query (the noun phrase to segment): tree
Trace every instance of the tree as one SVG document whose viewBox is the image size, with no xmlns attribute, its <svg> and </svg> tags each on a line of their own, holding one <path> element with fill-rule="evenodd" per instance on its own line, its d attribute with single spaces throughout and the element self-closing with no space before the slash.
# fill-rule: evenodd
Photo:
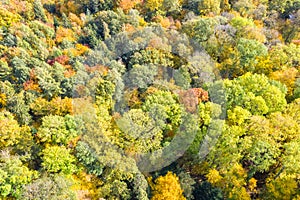
<svg viewBox="0 0 300 200">
<path fill-rule="evenodd" d="M 146 97 L 145 101 L 142 107 L 143 111 L 149 112 L 149 114 L 154 120 L 157 126 L 161 128 L 162 130 L 167 131 L 175 131 L 178 126 L 180 125 L 181 121 L 181 116 L 183 112 L 183 111 L 179 103 L 178 104 L 178 99 L 177 95 L 170 93 L 172 92 L 164 91 L 160 91 L 160 90 Z"/>
<path fill-rule="evenodd" d="M 161 147 L 161 142 L 163 137 L 161 129 L 156 125 L 154 120 L 150 118 L 147 114 L 140 109 L 132 109 L 127 112 L 119 119 L 116 122 L 121 131 L 124 132 L 124 137 L 123 135 L 125 146 L 125 151 L 131 154 L 141 154 L 149 152 L 153 152 Z"/>
<path fill-rule="evenodd" d="M 15 14 L 11 12 L 10 12 L 4 8 L 1 7 L 0 10 L 0 17 L 1 15 L 0 20 L 1 18 L 0 23 L 0 25 L 6 27 L 10 27 L 12 24 L 17 22 L 21 20 L 21 16 L 17 14 Z"/>
<path fill-rule="evenodd" d="M 200 43 L 207 41 L 214 33 L 215 26 L 218 25 L 218 19 L 221 21 L 221 20 L 225 18 L 196 18 L 197 19 L 190 20 L 183 24 L 183 30 L 186 34 Z"/>
<path fill-rule="evenodd" d="M 44 11 L 43 6 L 40 0 L 34 0 L 33 5 L 34 12 L 35 14 L 35 18 L 40 20 L 44 22 L 47 22 L 47 18 Z"/>
<path fill-rule="evenodd" d="M 241 38 L 242 39 L 239 39 L 237 44 L 236 49 L 234 49 L 229 58 L 224 61 L 226 62 L 221 63 L 221 73 L 225 75 L 227 79 L 228 78 L 235 78 L 244 74 L 247 72 L 257 73 L 260 69 L 257 67 L 258 63 L 258 58 L 261 57 L 266 56 L 268 52 L 266 47 L 258 41 Z"/>
<path fill-rule="evenodd" d="M 32 137 L 30 129 L 28 126 L 24 126 L 20 127 L 17 121 L 16 121 L 11 113 L 6 111 L 2 111 L 1 113 L 0 111 L 0 136 L 1 134 L 0 141 L 0 149 L 4 149 L 8 147 L 15 147 L 20 150 L 29 150 L 25 147 L 30 144 L 31 139 L 32 141 Z"/>
<path fill-rule="evenodd" d="M 144 50 L 142 50 L 133 54 L 130 58 L 129 63 L 129 67 L 133 67 L 135 64 L 144 65 L 153 65 L 165 67 L 174 67 L 173 56 L 172 54 L 168 52 L 164 52 L 163 50 L 154 48 L 153 47 L 149 47 Z"/>
<path fill-rule="evenodd" d="M 161 176 L 159 177 L 155 180 L 155 184 L 150 184 L 152 191 L 152 196 L 151 200 L 174 199 L 175 200 L 183 200 L 187 199 L 183 196 L 183 191 L 181 188 L 178 177 L 174 174 L 172 172 L 168 172 L 165 176 Z"/>
<path fill-rule="evenodd" d="M 293 177 L 289 176 L 282 176 L 278 178 L 270 177 L 270 178 L 266 185 L 267 187 L 267 191 L 265 194 L 267 198 L 280 199 L 287 199 L 295 197 L 297 194 L 297 188 L 298 190 L 297 182 Z"/>
<path fill-rule="evenodd" d="M 28 80 L 30 76 L 30 69 L 27 64 L 25 60 L 21 58 L 17 57 L 14 57 L 10 62 L 11 65 L 13 69 L 14 75 L 17 79 L 19 84 L 22 84 Z"/>
<path fill-rule="evenodd" d="M 114 2 L 111 0 L 105 0 L 107 1 L 99 0 L 86 0 L 78 2 L 82 7 L 83 11 L 86 12 L 88 11 L 92 13 L 91 14 L 97 13 L 97 12 L 105 10 L 112 10 L 113 8 Z"/>
<path fill-rule="evenodd" d="M 285 107 L 287 103 L 285 98 L 286 88 L 285 86 L 277 82 L 270 81 L 265 75 L 260 75 L 256 74 L 246 73 L 246 74 L 235 79 L 231 81 L 229 80 L 224 80 L 227 101 L 226 103 L 228 109 L 232 109 L 236 106 L 240 106 L 245 108 L 253 114 L 257 115 L 261 115 L 278 111 L 282 111 Z"/>
<path fill-rule="evenodd" d="M 295 83 L 295 88 L 293 92 L 293 98 L 295 99 L 300 98 L 300 78 L 298 78 Z"/>
<path fill-rule="evenodd" d="M 88 173 L 95 174 L 96 176 L 100 176 L 102 174 L 104 166 L 98 161 L 97 156 L 93 150 L 91 149 L 87 143 L 80 141 L 79 141 L 76 146 L 76 153 L 75 155 L 80 162 L 84 165 L 87 170 Z"/>
<path fill-rule="evenodd" d="M 164 0 L 149 0 L 147 1 L 146 2 L 146 6 L 149 10 L 153 12 L 154 11 L 159 11 L 162 7 Z"/>
<path fill-rule="evenodd" d="M 122 11 L 115 12 L 111 10 L 107 10 L 109 11 L 102 11 L 96 14 L 96 16 L 90 21 L 86 24 L 86 26 L 91 32 L 91 34 L 96 34 L 96 36 L 100 37 L 103 39 L 107 39 L 111 36 L 115 35 L 121 31 L 125 20 L 124 12 L 123 14 Z M 95 32 L 92 31 L 91 30 L 94 30 Z"/>
<path fill-rule="evenodd" d="M 251 72 L 252 72 L 251 66 L 252 67 L 256 65 L 255 61 L 256 57 L 266 55 L 267 53 L 267 48 L 262 44 L 254 40 L 241 39 L 238 41 L 237 48 L 237 49 L 239 53 L 239 62 L 242 68 L 244 68 L 244 71 Z"/>
<path fill-rule="evenodd" d="M 39 67 L 36 68 L 37 77 L 39 85 L 43 91 L 43 93 L 46 98 L 50 99 L 53 97 L 55 97 L 61 93 L 60 82 L 56 80 L 55 79 L 53 76 L 53 71 L 51 71 L 52 66 L 46 65 L 45 68 Z"/>
<path fill-rule="evenodd" d="M 299 71 L 295 68 L 289 68 L 285 70 L 281 70 L 273 72 L 270 76 L 270 78 L 275 79 L 273 80 L 279 81 L 287 86 L 288 92 L 287 90 L 287 95 L 290 99 L 293 95 L 293 92 L 295 87 L 295 83 L 298 72 Z"/>
<path fill-rule="evenodd" d="M 12 71 L 11 67 L 9 67 L 6 61 L 4 61 L 0 60 L 0 65 L 1 67 L 0 72 L 0 76 L 1 80 L 6 80 L 12 75 Z"/>
<path fill-rule="evenodd" d="M 41 153 L 42 157 L 42 164 L 41 164 L 44 170 L 50 173 L 56 173 L 61 172 L 64 174 L 71 174 L 75 172 L 76 172 L 77 168 L 75 164 L 76 160 L 74 156 L 70 154 L 70 150 L 63 146 L 49 146 L 44 149 Z"/>
<path fill-rule="evenodd" d="M 55 115 L 49 115 L 42 118 L 42 123 L 38 130 L 37 135 L 38 138 L 40 142 L 56 144 L 61 144 L 66 145 L 73 139 L 77 136 L 79 135 L 80 128 L 80 124 L 76 124 L 76 121 L 73 116 L 67 115 L 64 117 L 59 116 Z"/>
<path fill-rule="evenodd" d="M 274 10 L 280 13 L 283 13 L 288 10 L 292 7 L 296 7 L 296 9 L 298 5 L 299 7 L 299 0 L 292 0 L 290 1 L 286 0 L 280 1 L 277 0 L 269 2 L 269 8 L 270 10 Z"/>
<path fill-rule="evenodd" d="M 257 116 L 253 116 L 247 128 L 247 134 L 242 140 L 242 146 L 247 147 L 244 151 L 244 159 L 251 165 L 249 166 L 251 173 L 260 172 L 267 172 L 270 168 L 272 166 L 277 163 L 277 159 L 278 159 L 281 153 L 280 149 L 281 145 L 278 141 L 276 141 L 275 135 L 271 135 L 272 130 L 270 125 L 270 121 L 263 117 Z"/>
<path fill-rule="evenodd" d="M 252 1 L 239 0 L 239 1 L 234 2 L 232 6 L 233 9 L 239 12 L 242 16 L 246 16 L 250 14 L 251 12 L 255 7 L 254 2 Z"/>
<path fill-rule="evenodd" d="M 108 199 L 109 200 L 118 199 L 122 200 L 121 199 L 127 200 L 131 198 L 130 191 L 126 182 L 121 180 L 111 180 L 101 188 L 99 190 L 100 196 Z M 105 192 L 102 192 L 103 191 Z"/>
<path fill-rule="evenodd" d="M 135 174 L 133 182 L 134 185 L 133 192 L 137 199 L 144 200 L 148 200 L 148 193 L 147 195 L 148 188 L 148 184 L 146 179 L 143 174 L 138 172 L 138 173 Z"/>
<path fill-rule="evenodd" d="M 6 199 L 4 198 L 10 197 L 18 199 L 20 198 L 22 190 L 24 186 L 24 185 L 29 183 L 38 176 L 38 172 L 36 171 L 31 170 L 23 164 L 19 157 L 9 155 L 9 152 L 5 151 L 2 151 L 0 159 L 0 197 Z"/>
<path fill-rule="evenodd" d="M 196 182 L 195 181 L 189 174 L 185 172 L 181 172 L 180 174 L 179 172 L 178 178 L 179 176 L 180 185 L 183 190 L 183 193 L 187 200 L 195 199 L 193 195 L 193 190 L 194 192 Z"/>
<path fill-rule="evenodd" d="M 201 0 L 198 6 L 198 8 L 201 14 L 206 15 L 210 13 L 215 13 L 213 14 L 217 15 L 219 14 L 221 9 L 220 8 L 221 1 L 219 0 L 203 0 L 202 2 Z"/>
<path fill-rule="evenodd" d="M 68 178 L 61 175 L 53 175 L 55 176 L 47 175 L 43 175 L 40 178 L 35 180 L 29 184 L 25 185 L 22 191 L 22 193 L 21 198 L 25 200 L 43 200 L 47 199 L 52 200 L 64 200 L 62 199 L 71 200 L 77 200 L 76 193 L 71 188 L 74 184 L 72 180 Z"/>
<path fill-rule="evenodd" d="M 29 113 L 29 107 L 27 104 L 26 93 L 23 91 L 22 91 L 18 94 L 14 94 L 13 96 L 9 96 L 9 97 L 7 100 L 7 107 L 10 112 L 15 113 L 17 121 L 22 125 L 26 125 L 30 124 L 31 120 L 31 117 Z"/>
<path fill-rule="evenodd" d="M 153 83 L 155 75 L 157 75 L 157 67 L 153 65 L 141 65 L 137 64 L 132 67 L 132 68 L 124 78 L 126 80 L 125 84 L 129 86 L 128 87 L 132 88 L 136 88 L 145 89 L 146 88 Z"/>
<path fill-rule="evenodd" d="M 42 117 L 48 115 L 54 115 L 63 116 L 74 113 L 73 112 L 73 110 L 72 99 L 67 97 L 62 99 L 61 97 L 57 97 L 52 99 L 50 102 L 43 98 L 39 97 L 38 96 L 30 105 L 30 109 L 34 116 L 38 117 Z"/>
<path fill-rule="evenodd" d="M 123 9 L 126 13 L 130 10 L 134 8 L 137 4 L 141 3 L 141 0 L 132 0 L 134 1 L 130 0 L 121 0 L 118 2 L 118 6 Z"/>
</svg>

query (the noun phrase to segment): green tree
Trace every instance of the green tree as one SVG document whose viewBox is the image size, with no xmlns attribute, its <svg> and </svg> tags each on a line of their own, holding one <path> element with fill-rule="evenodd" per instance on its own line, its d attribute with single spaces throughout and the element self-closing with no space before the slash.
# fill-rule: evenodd
<svg viewBox="0 0 300 200">
<path fill-rule="evenodd" d="M 198 17 L 198 18 L 190 20 L 183 24 L 183 31 L 192 38 L 196 40 L 196 41 L 200 43 L 203 42 L 208 41 L 208 40 L 214 33 L 215 26 L 218 25 L 218 20 L 223 21 L 221 20 L 225 20 L 225 19 L 221 17 L 219 18 L 202 18 Z"/>
<path fill-rule="evenodd" d="M 145 101 L 142 107 L 144 111 L 149 112 L 149 114 L 154 120 L 157 126 L 161 128 L 163 130 L 170 131 L 174 131 L 180 125 L 181 121 L 181 116 L 183 112 L 182 108 L 178 102 L 178 96 L 167 91 L 160 91 L 160 90 L 146 97 Z"/>
<path fill-rule="evenodd" d="M 80 125 L 79 124 L 77 125 L 75 120 L 73 116 L 67 115 L 64 117 L 59 116 L 55 115 L 50 115 L 42 118 L 42 123 L 38 130 L 37 134 L 37 138 L 38 136 L 40 142 L 50 143 L 55 144 L 62 144 L 66 145 L 79 134 L 78 130 L 80 129 Z"/>
<path fill-rule="evenodd" d="M 221 72 L 222 74 L 226 74 L 226 77 L 231 78 L 235 78 L 244 74 L 248 72 L 256 73 L 259 72 L 258 61 L 257 61 L 260 56 L 266 56 L 268 52 L 266 47 L 258 41 L 241 38 L 241 39 L 238 40 L 237 45 L 236 47 L 228 58 L 224 63 L 221 63 Z"/>
<path fill-rule="evenodd" d="M 43 91 L 44 96 L 49 99 L 53 97 L 57 96 L 61 93 L 60 82 L 57 80 L 55 80 L 54 75 L 55 71 L 54 71 L 50 69 L 54 69 L 51 66 L 47 65 L 46 64 L 44 69 L 44 67 L 37 67 L 36 70 L 38 82 L 40 87 Z M 56 73 L 58 72 L 60 71 L 56 71 Z M 62 70 L 61 68 L 60 72 Z"/>
<path fill-rule="evenodd" d="M 129 86 L 130 87 L 134 87 L 144 89 L 146 88 L 153 83 L 155 75 L 157 75 L 157 67 L 153 65 L 139 65 L 137 64 L 132 67 L 132 68 L 128 73 L 126 77 L 124 77 L 126 81 L 125 84 Z"/>
<path fill-rule="evenodd" d="M 182 172 L 178 174 L 179 179 L 181 188 L 183 189 L 183 193 L 187 200 L 195 199 L 193 195 L 193 190 L 194 192 L 196 182 L 195 181 L 189 174 L 185 172 Z"/>
<path fill-rule="evenodd" d="M 11 67 L 9 67 L 7 62 L 0 60 L 0 68 L 1 66 L 0 73 L 0 79 L 2 80 L 6 80 L 12 75 L 12 71 Z"/>
<path fill-rule="evenodd" d="M 131 153 L 138 153 L 136 154 L 151 152 L 156 150 L 160 148 L 162 139 L 163 138 L 162 131 L 148 115 L 140 109 L 132 109 L 125 113 L 121 118 L 117 120 L 117 124 L 120 129 L 124 132 L 124 137 L 123 135 L 125 146 L 125 150 Z"/>
<path fill-rule="evenodd" d="M 22 193 L 21 198 L 25 200 L 43 200 L 47 199 L 52 200 L 64 200 L 62 199 L 71 200 L 76 200 L 78 199 L 74 190 L 70 189 L 74 184 L 72 180 L 66 177 L 59 175 L 49 176 L 45 175 L 35 180 L 29 184 L 25 185 L 22 191 Z"/>
<path fill-rule="evenodd" d="M 5 151 L 3 151 L 1 156 L 0 159 L 0 197 L 3 198 L 12 197 L 18 199 L 20 198 L 22 190 L 25 184 L 26 184 L 30 183 L 33 179 L 37 178 L 38 172 L 36 171 L 31 170 L 23 164 L 19 157 L 9 155 L 9 152 Z"/>
<path fill-rule="evenodd" d="M 245 108 L 253 114 L 257 115 L 261 115 L 274 112 L 283 110 L 287 104 L 285 97 L 287 91 L 285 86 L 277 82 L 271 81 L 264 75 L 260 75 L 256 74 L 246 73 L 246 74 L 237 78 L 233 80 L 224 80 L 225 89 L 227 98 L 227 108 L 230 109 L 234 108 L 236 106 L 240 106 Z"/>
<path fill-rule="evenodd" d="M 88 144 L 82 141 L 79 141 L 76 146 L 76 154 L 75 154 L 78 160 L 84 165 L 87 170 L 88 173 L 95 174 L 96 176 L 100 176 L 102 174 L 104 166 L 99 162 L 97 156 L 94 151 L 90 148 Z"/>
<path fill-rule="evenodd" d="M 296 7 L 299 6 L 299 0 L 290 0 L 292 1 L 285 0 L 281 1 L 276 0 L 269 2 L 269 8 L 270 10 L 274 10 L 280 13 L 283 13 L 288 10 L 292 7 Z"/>
<path fill-rule="evenodd" d="M 63 146 L 49 146 L 51 147 L 47 147 L 41 152 L 42 158 L 42 166 L 45 171 L 52 173 L 56 173 L 61 172 L 65 174 L 71 174 L 75 172 L 76 172 L 77 168 L 75 164 L 76 160 L 74 156 L 70 154 L 70 150 Z"/>
<path fill-rule="evenodd" d="M 44 11 L 43 6 L 40 0 L 34 0 L 33 5 L 34 12 L 35 14 L 35 18 L 40 20 L 44 22 L 47 22 L 47 18 Z"/>
</svg>

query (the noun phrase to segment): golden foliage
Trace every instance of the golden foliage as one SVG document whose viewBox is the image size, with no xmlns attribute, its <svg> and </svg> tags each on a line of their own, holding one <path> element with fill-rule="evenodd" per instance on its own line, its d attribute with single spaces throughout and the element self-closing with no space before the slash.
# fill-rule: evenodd
<svg viewBox="0 0 300 200">
<path fill-rule="evenodd" d="M 73 26 L 81 26 L 79 27 L 83 26 L 83 21 L 76 15 L 72 13 L 69 13 L 69 19 L 71 22 Z"/>
<path fill-rule="evenodd" d="M 101 185 L 103 184 L 102 181 L 93 175 L 87 174 L 85 172 L 81 171 L 82 172 L 75 174 L 77 175 L 72 175 L 72 178 L 75 182 L 75 184 L 72 189 L 75 190 L 77 195 L 78 199 L 85 200 L 95 199 L 99 199 L 97 192 L 97 188 Z"/>
<path fill-rule="evenodd" d="M 288 90 L 288 95 L 291 96 L 293 95 L 294 86 L 295 82 L 296 79 L 299 74 L 298 70 L 295 68 L 289 68 L 285 70 L 274 71 L 276 72 L 271 73 L 270 78 L 275 80 L 279 81 L 287 86 Z"/>
<path fill-rule="evenodd" d="M 58 28 L 56 34 L 56 40 L 59 44 L 60 43 L 64 40 L 71 41 L 69 42 L 74 42 L 76 40 L 75 33 L 70 29 L 65 28 L 61 26 L 59 27 Z"/>
<path fill-rule="evenodd" d="M 147 0 L 146 3 L 146 7 L 151 11 L 156 11 L 160 9 L 162 5 L 164 0 Z"/>
<path fill-rule="evenodd" d="M 179 179 L 176 175 L 171 172 L 168 172 L 165 176 L 161 176 L 159 177 L 155 180 L 155 184 L 150 184 L 152 191 L 153 195 L 151 199 L 152 200 L 183 200 L 187 199 L 182 195 L 183 191 L 180 186 Z"/>
<path fill-rule="evenodd" d="M 199 9 L 200 13 L 205 15 L 213 13 L 215 14 L 219 14 L 220 12 L 220 0 L 203 0 L 199 5 Z"/>
<path fill-rule="evenodd" d="M 74 46 L 76 47 L 74 48 L 65 49 L 63 52 L 63 54 L 68 56 L 71 57 L 81 56 L 90 51 L 90 49 L 88 47 L 78 43 Z"/>
<path fill-rule="evenodd" d="M 222 180 L 222 176 L 220 174 L 218 170 L 214 169 L 210 169 L 208 175 L 207 173 L 206 177 L 208 181 L 209 182 L 213 184 L 220 182 Z"/>
<path fill-rule="evenodd" d="M 120 0 L 118 4 L 119 7 L 126 12 L 127 12 L 131 9 L 133 8 L 138 4 L 142 2 L 141 0 Z"/>
<path fill-rule="evenodd" d="M 67 114 L 73 114 L 73 108 L 72 99 L 71 99 L 67 97 L 63 99 L 61 97 L 57 97 L 53 99 L 49 102 L 46 99 L 39 97 L 30 105 L 30 107 L 33 111 L 34 115 L 39 116 L 45 116 L 50 114 L 54 115 L 58 115 L 63 116 Z"/>
<path fill-rule="evenodd" d="M 0 109 L 5 107 L 6 105 L 6 94 L 0 93 Z"/>
<path fill-rule="evenodd" d="M 251 178 L 248 183 L 248 187 L 250 191 L 255 192 L 256 190 L 257 184 L 257 180 L 255 178 Z"/>
<path fill-rule="evenodd" d="M 14 14 L 5 9 L 0 7 L 0 26 L 9 27 L 14 23 L 19 22 L 21 18 L 21 16 L 17 14 Z"/>
<path fill-rule="evenodd" d="M 292 198 L 295 194 L 297 190 L 297 182 L 294 178 L 290 176 L 285 176 L 284 174 L 279 177 L 275 179 L 272 177 L 266 185 L 267 187 L 268 193 L 268 197 L 269 195 L 270 199 L 278 199 L 283 200 L 292 199 Z"/>
</svg>

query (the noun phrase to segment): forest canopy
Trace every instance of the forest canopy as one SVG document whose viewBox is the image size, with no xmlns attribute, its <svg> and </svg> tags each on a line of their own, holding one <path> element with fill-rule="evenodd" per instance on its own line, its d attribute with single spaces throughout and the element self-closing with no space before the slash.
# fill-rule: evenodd
<svg viewBox="0 0 300 200">
<path fill-rule="evenodd" d="M 300 200 L 300 0 L 114 0 L 1 0 L 0 5 L 0 199 L 42 200 L 55 199 L 86 200 L 90 199 L 125 200 L 185 200 L 229 199 L 236 200 L 259 199 Z"/>
</svg>

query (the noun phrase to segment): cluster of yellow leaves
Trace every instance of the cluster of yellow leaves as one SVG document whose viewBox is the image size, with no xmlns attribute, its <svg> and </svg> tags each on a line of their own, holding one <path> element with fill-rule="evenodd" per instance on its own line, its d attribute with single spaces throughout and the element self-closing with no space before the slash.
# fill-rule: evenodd
<svg viewBox="0 0 300 200">
<path fill-rule="evenodd" d="M 68 15 L 70 13 L 76 13 L 79 9 L 78 4 L 74 3 L 76 2 L 72 0 L 71 1 L 61 0 L 55 0 L 55 6 L 60 12 L 61 13 L 66 13 Z"/>
<path fill-rule="evenodd" d="M 72 186 L 72 190 L 76 191 L 76 192 L 78 199 L 86 200 L 89 199 L 99 199 L 97 189 L 98 186 L 103 184 L 100 179 L 96 178 L 94 175 L 86 174 L 85 172 L 81 172 L 74 175 L 72 175 L 72 179 L 73 179 L 75 183 L 73 187 Z"/>
<path fill-rule="evenodd" d="M 156 9 L 156 11 L 160 9 L 164 1 L 165 0 L 147 0 L 146 3 L 146 7 L 151 11 L 155 11 Z"/>
<path fill-rule="evenodd" d="M 257 184 L 257 180 L 255 178 L 251 178 L 248 183 L 248 186 L 249 190 L 255 192 L 256 190 Z"/>
<path fill-rule="evenodd" d="M 220 12 L 220 0 L 202 0 L 199 6 L 199 9 L 200 13 L 205 15 L 208 14 L 212 13 L 217 14 L 221 13 Z"/>
<path fill-rule="evenodd" d="M 76 15 L 72 13 L 69 13 L 69 19 L 71 22 L 73 26 L 81 26 L 79 27 L 83 26 L 83 21 Z"/>
<path fill-rule="evenodd" d="M 151 178 L 149 179 L 150 183 L 149 183 L 151 187 L 153 195 L 151 199 L 152 200 L 171 200 L 169 199 L 176 200 L 183 200 L 187 199 L 182 195 L 183 191 L 180 186 L 179 179 L 176 175 L 171 172 L 168 172 L 165 176 L 161 176 L 159 177 L 155 180 L 155 184 L 152 183 Z"/>
<path fill-rule="evenodd" d="M 247 192 L 246 187 L 247 186 L 246 179 L 247 175 L 246 171 L 240 164 L 236 163 L 232 165 L 232 166 L 230 170 L 224 169 L 218 170 L 214 169 L 210 169 L 208 173 L 206 175 L 207 180 L 213 185 L 220 188 L 223 188 L 227 197 L 231 199 L 237 199 L 250 200 L 250 196 Z M 253 190 L 253 193 L 256 186 L 256 180 L 254 179 L 249 179 L 251 180 L 248 184 L 249 190 Z"/>
<path fill-rule="evenodd" d="M 209 183 L 210 182 L 211 184 L 215 184 L 221 181 L 222 180 L 222 176 L 220 174 L 218 170 L 214 169 L 210 169 L 208 175 L 207 173 L 206 177 Z"/>
<path fill-rule="evenodd" d="M 64 55 L 68 55 L 70 57 L 74 57 L 81 56 L 91 50 L 88 47 L 78 43 L 74 46 L 76 47 L 74 48 L 65 49 L 63 52 Z"/>
<path fill-rule="evenodd" d="M 50 102 L 43 98 L 39 97 L 30 105 L 30 107 L 33 111 L 35 116 L 45 116 L 50 114 L 54 115 L 58 115 L 63 116 L 67 114 L 72 114 L 73 112 L 73 108 L 72 99 L 68 98 L 61 99 L 61 97 L 57 97 L 51 100 Z"/>
<path fill-rule="evenodd" d="M 281 175 L 283 176 L 277 177 L 275 180 L 274 177 L 273 177 L 269 179 L 266 185 L 267 186 L 268 194 L 269 196 L 270 194 L 270 199 L 283 199 L 281 200 L 288 199 L 292 199 L 296 192 L 298 187 L 297 182 L 293 177 L 289 176 Z"/>
<path fill-rule="evenodd" d="M 28 139 L 31 138 L 30 128 L 28 126 L 24 126 L 20 127 L 17 121 L 14 119 L 12 114 L 8 112 L 5 111 L 0 113 L 0 136 L 1 134 L 0 141 L 0 149 L 2 149 L 9 146 L 13 146 L 18 144 L 18 143 L 22 142 L 22 138 Z"/>
<path fill-rule="evenodd" d="M 19 22 L 21 18 L 21 16 L 17 14 L 14 14 L 5 9 L 0 7 L 0 26 L 9 27 L 14 23 Z"/>
<path fill-rule="evenodd" d="M 288 90 L 288 95 L 291 96 L 293 95 L 293 92 L 296 79 L 299 74 L 298 70 L 295 68 L 289 68 L 285 70 L 281 70 L 273 72 L 270 76 L 270 78 L 275 80 L 279 81 L 287 86 Z"/>
<path fill-rule="evenodd" d="M 3 109 L 6 105 L 6 95 L 2 93 L 0 93 L 0 111 L 2 107 Z"/>
<path fill-rule="evenodd" d="M 70 41 L 68 42 L 72 42 L 76 41 L 75 33 L 71 29 L 65 28 L 60 26 L 60 28 L 59 26 L 56 32 L 56 40 L 59 44 L 60 43 L 65 40 Z"/>
<path fill-rule="evenodd" d="M 170 18 L 164 17 L 163 17 L 160 15 L 156 17 L 156 22 L 157 20 L 159 24 L 160 23 L 162 27 L 167 28 L 169 28 L 171 24 L 170 20 L 168 19 Z"/>
<path fill-rule="evenodd" d="M 131 9 L 133 8 L 138 4 L 142 2 L 141 0 L 121 0 L 118 2 L 118 6 L 123 10 L 126 12 L 127 12 Z"/>
</svg>

